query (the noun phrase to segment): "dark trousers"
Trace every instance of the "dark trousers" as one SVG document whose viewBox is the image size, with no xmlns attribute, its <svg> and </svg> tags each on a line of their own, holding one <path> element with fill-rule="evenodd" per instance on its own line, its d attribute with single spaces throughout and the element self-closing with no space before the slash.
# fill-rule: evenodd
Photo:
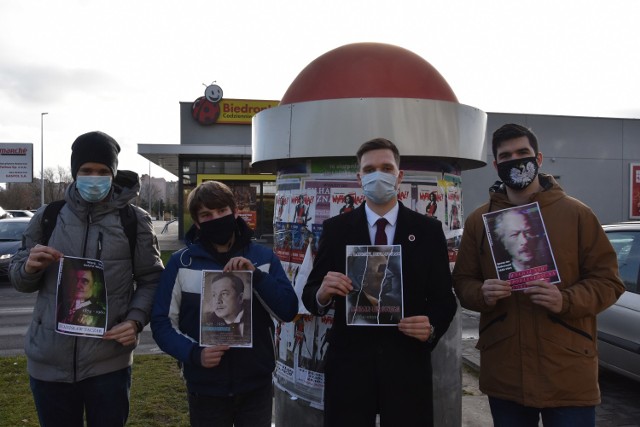
<svg viewBox="0 0 640 427">
<path fill-rule="evenodd" d="M 540 416 L 544 427 L 595 427 L 595 406 L 579 407 L 569 407 L 539 408 L 527 407 L 511 401 L 489 397 L 489 401 L 492 415 L 495 427 L 509 427 L 513 426 L 526 427 L 538 427 Z"/>
<path fill-rule="evenodd" d="M 84 417 L 86 412 L 87 427 L 113 427 L 124 426 L 128 417 L 131 380 L 131 367 L 113 372 L 89 378 L 73 383 L 53 382 L 43 381 L 30 377 L 30 384 L 41 427 L 79 427 L 84 426 Z"/>
<path fill-rule="evenodd" d="M 325 369 L 324 412 L 324 427 L 375 427 L 376 414 L 380 413 L 380 427 L 433 427 L 433 412 L 431 372 L 427 356 L 417 358 L 408 354 L 404 363 L 392 363 L 385 353 L 389 349 L 374 348 L 369 352 L 357 356 L 345 355 L 341 356 L 329 345 Z"/>
<path fill-rule="evenodd" d="M 271 384 L 253 391 L 228 397 L 215 397 L 192 393 L 188 394 L 191 427 L 208 427 L 212 426 L 221 427 L 271 427 L 273 396 L 273 388 Z"/>
</svg>

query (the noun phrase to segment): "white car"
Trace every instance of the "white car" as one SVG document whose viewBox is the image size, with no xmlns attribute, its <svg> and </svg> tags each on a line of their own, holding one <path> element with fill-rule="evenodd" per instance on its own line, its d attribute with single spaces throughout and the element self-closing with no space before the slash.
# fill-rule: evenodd
<svg viewBox="0 0 640 427">
<path fill-rule="evenodd" d="M 29 210 L 5 210 L 13 217 L 29 217 L 35 216 L 33 212 Z"/>
<path fill-rule="evenodd" d="M 635 221 L 602 226 L 605 231 L 617 254 L 620 275 L 625 285 L 626 290 L 615 304 L 598 315 L 598 339 L 599 361 L 601 366 L 640 382 L 640 291 L 639 287 L 640 265 L 640 221 Z"/>
</svg>

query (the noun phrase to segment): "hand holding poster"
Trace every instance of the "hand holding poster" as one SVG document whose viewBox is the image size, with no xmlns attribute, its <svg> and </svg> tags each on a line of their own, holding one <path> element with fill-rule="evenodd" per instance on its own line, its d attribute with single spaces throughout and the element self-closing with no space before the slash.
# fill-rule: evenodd
<svg viewBox="0 0 640 427">
<path fill-rule="evenodd" d="M 352 281 L 353 289 L 346 298 L 346 325 L 375 326 L 385 326 L 396 325 L 403 316 L 402 274 L 401 261 L 401 245 L 370 246 L 355 246 L 347 245 L 346 250 L 346 274 Z"/>
<path fill-rule="evenodd" d="M 58 277 L 57 296 L 56 331 L 63 334 L 100 338 L 104 335 L 107 325 L 107 295 L 102 262 L 98 260 L 70 257 L 63 257 L 60 262 Z"/>
<path fill-rule="evenodd" d="M 513 290 L 521 290 L 529 287 L 528 283 L 535 280 L 542 280 L 552 283 L 559 283 L 560 279 L 539 207 L 538 202 L 483 214 L 485 228 L 499 279 L 507 281 L 511 284 Z"/>
<path fill-rule="evenodd" d="M 252 271 L 241 271 L 225 272 L 217 270 L 204 270 L 202 277 L 200 344 L 207 346 L 220 345 L 228 345 L 232 347 L 252 347 Z"/>
</svg>

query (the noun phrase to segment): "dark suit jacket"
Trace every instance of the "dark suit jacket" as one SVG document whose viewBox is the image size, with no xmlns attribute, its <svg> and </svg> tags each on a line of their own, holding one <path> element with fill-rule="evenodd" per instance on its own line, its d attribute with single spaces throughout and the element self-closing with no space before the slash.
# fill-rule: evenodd
<svg viewBox="0 0 640 427">
<path fill-rule="evenodd" d="M 329 339 L 329 351 L 334 350 L 339 358 L 341 352 L 367 353 L 373 349 L 382 347 L 392 362 L 406 363 L 408 354 L 423 354 L 429 360 L 428 354 L 448 328 L 457 308 L 455 297 L 453 293 L 446 240 L 440 222 L 410 210 L 400 203 L 394 243 L 402 246 L 402 260 L 404 317 L 427 314 L 436 331 L 436 339 L 428 344 L 403 334 L 395 327 L 345 326 L 345 297 L 335 297 L 335 316 Z M 313 267 L 303 292 L 303 303 L 310 312 L 316 315 L 322 314 L 317 306 L 316 295 L 324 277 L 328 271 L 345 272 L 346 258 L 346 245 L 371 245 L 364 203 L 354 211 L 328 219 L 324 223 L 318 251 Z"/>
</svg>

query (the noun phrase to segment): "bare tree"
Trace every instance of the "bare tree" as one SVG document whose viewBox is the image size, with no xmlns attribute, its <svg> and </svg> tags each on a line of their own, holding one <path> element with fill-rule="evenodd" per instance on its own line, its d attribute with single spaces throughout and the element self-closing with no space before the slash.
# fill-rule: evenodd
<svg viewBox="0 0 640 427">
<path fill-rule="evenodd" d="M 153 211 L 158 201 L 162 197 L 162 193 L 160 189 L 149 180 L 149 176 L 145 174 L 146 175 L 142 175 L 141 180 L 140 192 L 136 202 L 138 206 L 148 211 L 151 216 L 154 217 L 157 215 L 159 216 L 162 214 L 157 212 L 154 213 Z"/>
<path fill-rule="evenodd" d="M 68 184 L 72 182 L 72 176 L 69 168 L 58 165 L 57 168 L 46 168 L 44 171 L 45 203 L 47 203 L 64 198 L 64 192 Z"/>
</svg>

